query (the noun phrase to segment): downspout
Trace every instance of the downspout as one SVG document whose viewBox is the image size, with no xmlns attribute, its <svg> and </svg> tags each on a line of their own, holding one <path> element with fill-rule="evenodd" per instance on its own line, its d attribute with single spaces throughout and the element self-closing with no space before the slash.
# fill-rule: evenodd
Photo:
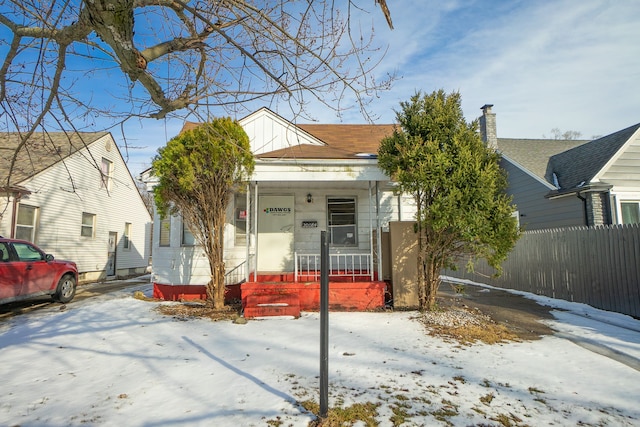
<svg viewBox="0 0 640 427">
<path fill-rule="evenodd" d="M 372 282 L 373 280 L 373 229 L 372 206 L 371 185 L 371 181 L 368 181 L 368 186 L 369 204 L 368 202 L 369 210 L 369 224 L 370 230 L 369 234 L 370 250 L 370 267 L 369 265 L 370 273 L 370 278 Z"/>
<path fill-rule="evenodd" d="M 609 193 L 610 195 L 610 212 L 611 218 L 613 223 L 617 224 L 621 224 L 621 221 L 618 212 L 618 205 L 617 196 L 613 194 Z"/>
<path fill-rule="evenodd" d="M 377 244 L 377 253 L 378 275 L 378 281 L 382 281 L 382 246 L 381 237 L 380 214 L 380 206 L 379 187 L 379 183 L 377 180 L 375 187 L 376 193 L 376 222 Z"/>
<path fill-rule="evenodd" d="M 258 181 L 255 182 L 254 205 L 254 217 L 255 219 L 254 224 L 255 240 L 254 263 L 254 280 L 257 281 L 257 277 L 258 271 L 257 267 L 258 249 L 258 203 L 259 199 L 258 198 L 259 191 L 258 185 Z"/>
<path fill-rule="evenodd" d="M 584 215 L 585 226 L 589 227 L 588 214 L 587 200 L 586 198 L 582 196 L 580 192 L 576 192 L 577 197 L 581 200 L 583 201 L 583 205 Z"/>
<path fill-rule="evenodd" d="M 251 206 L 250 202 L 251 198 L 251 186 L 249 181 L 246 187 L 246 225 L 245 236 L 246 234 L 245 243 L 246 247 L 245 270 L 245 282 L 249 282 L 250 276 L 250 235 L 252 218 L 251 211 Z"/>
</svg>

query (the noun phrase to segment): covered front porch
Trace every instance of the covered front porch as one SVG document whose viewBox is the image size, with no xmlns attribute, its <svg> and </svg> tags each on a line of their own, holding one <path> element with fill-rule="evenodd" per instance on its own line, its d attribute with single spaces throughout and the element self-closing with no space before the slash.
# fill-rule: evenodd
<svg viewBox="0 0 640 427">
<path fill-rule="evenodd" d="M 248 281 L 243 280 L 237 284 L 238 273 L 242 266 L 238 266 L 227 274 L 227 279 L 225 299 L 228 304 L 241 301 L 244 317 L 249 318 L 272 316 L 288 316 L 299 317 L 301 311 L 318 311 L 320 306 L 320 266 L 319 255 L 304 254 L 295 257 L 302 260 L 317 258 L 317 269 L 312 270 L 309 265 L 300 262 L 293 273 L 273 273 L 260 274 L 250 273 Z M 333 311 L 365 311 L 383 308 L 388 302 L 391 294 L 388 281 L 379 280 L 377 272 L 371 271 L 367 265 L 346 264 L 344 259 L 365 260 L 370 255 L 354 254 L 329 254 L 329 308 Z M 206 289 L 204 285 L 164 285 L 155 283 L 154 288 L 154 297 L 165 300 L 184 301 L 206 299 Z"/>
</svg>

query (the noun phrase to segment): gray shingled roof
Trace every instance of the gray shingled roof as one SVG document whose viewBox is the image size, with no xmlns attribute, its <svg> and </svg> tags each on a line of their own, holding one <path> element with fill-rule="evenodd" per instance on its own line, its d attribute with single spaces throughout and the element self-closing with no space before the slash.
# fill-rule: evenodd
<svg viewBox="0 0 640 427">
<path fill-rule="evenodd" d="M 543 180 L 546 180 L 545 176 L 549 160 L 553 156 L 585 143 L 589 141 L 583 140 L 564 140 L 542 139 L 518 139 L 498 138 L 498 150 L 510 159 L 516 162 Z M 547 181 L 553 184 L 553 181 Z"/>
<path fill-rule="evenodd" d="M 21 144 L 19 133 L 0 133 L 0 187 L 16 185 L 28 178 L 46 169 L 89 144 L 108 134 L 108 132 L 95 132 L 69 133 L 57 132 L 55 133 L 34 133 L 26 144 Z M 13 169 L 10 168 L 13 162 Z"/>
<path fill-rule="evenodd" d="M 590 183 L 593 178 L 622 147 L 636 131 L 640 127 L 640 123 L 609 135 L 597 139 L 561 153 L 555 155 L 550 158 L 548 168 L 546 172 L 547 180 L 552 179 L 552 174 L 556 174 L 561 189 L 572 189 L 582 185 Z"/>
</svg>

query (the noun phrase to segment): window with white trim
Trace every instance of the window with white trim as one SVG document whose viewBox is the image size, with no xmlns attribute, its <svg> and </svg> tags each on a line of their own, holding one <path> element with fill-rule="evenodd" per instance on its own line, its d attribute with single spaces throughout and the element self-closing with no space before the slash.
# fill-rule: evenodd
<svg viewBox="0 0 640 427">
<path fill-rule="evenodd" d="M 82 215 L 81 236 L 90 238 L 94 237 L 95 221 L 96 216 L 95 214 L 83 212 Z"/>
<path fill-rule="evenodd" d="M 246 246 L 247 213 L 246 194 L 235 194 L 234 201 L 234 218 L 235 240 L 235 246 Z"/>
<path fill-rule="evenodd" d="M 34 241 L 35 235 L 38 212 L 38 208 L 36 207 L 20 204 L 18 207 L 18 212 L 16 222 L 15 235 L 16 239 L 26 240 L 32 242 Z"/>
<path fill-rule="evenodd" d="M 181 245 L 184 246 L 192 246 L 196 245 L 195 237 L 184 220 L 184 217 L 182 220 L 182 238 Z"/>
<path fill-rule="evenodd" d="M 356 197 L 329 197 L 327 200 L 327 219 L 329 235 L 329 243 L 334 246 L 357 246 L 357 222 L 356 201 Z"/>
<path fill-rule="evenodd" d="M 125 225 L 123 237 L 123 243 L 124 249 L 129 250 L 131 249 L 131 230 L 132 224 L 127 222 Z"/>
<path fill-rule="evenodd" d="M 112 186 L 113 174 L 113 162 L 112 162 L 105 158 L 102 158 L 101 167 L 101 188 L 105 188 L 110 191 Z"/>
<path fill-rule="evenodd" d="M 621 202 L 622 224 L 640 224 L 640 201 L 627 201 Z"/>
<path fill-rule="evenodd" d="M 169 215 L 168 217 L 160 220 L 159 235 L 159 246 L 166 247 L 170 246 L 170 238 L 171 222 L 171 218 Z"/>
</svg>

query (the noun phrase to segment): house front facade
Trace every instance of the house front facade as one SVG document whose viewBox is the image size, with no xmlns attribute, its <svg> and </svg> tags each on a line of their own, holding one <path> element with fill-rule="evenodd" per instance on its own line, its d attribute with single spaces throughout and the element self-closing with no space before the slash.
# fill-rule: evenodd
<svg viewBox="0 0 640 427">
<path fill-rule="evenodd" d="M 413 220 L 415 209 L 411 197 L 395 195 L 393 185 L 377 164 L 377 147 L 383 137 L 391 134 L 393 127 L 389 125 L 295 125 L 264 107 L 239 121 L 249 137 L 256 163 L 254 172 L 244 191 L 236 194 L 229 204 L 225 229 L 225 259 L 228 285 L 243 282 L 274 282 L 307 283 L 319 280 L 321 230 L 326 230 L 330 251 L 331 281 L 358 282 L 380 282 L 391 274 L 381 257 L 384 237 L 390 221 Z M 169 286 L 204 285 L 210 280 L 208 262 L 179 216 L 163 219 L 155 217 L 153 276 L 156 289 L 165 289 Z M 150 170 L 141 177 L 152 188 L 155 182 Z M 186 123 L 185 130 L 197 124 Z"/>
<path fill-rule="evenodd" d="M 106 132 L 96 133 L 36 133 L 18 152 L 14 162 L 13 157 L 21 143 L 18 134 L 0 134 L 0 156 L 0 235 L 32 241 L 57 258 L 77 262 L 80 281 L 91 281 L 143 273 L 149 268 L 151 216 L 111 134 Z"/>
</svg>

